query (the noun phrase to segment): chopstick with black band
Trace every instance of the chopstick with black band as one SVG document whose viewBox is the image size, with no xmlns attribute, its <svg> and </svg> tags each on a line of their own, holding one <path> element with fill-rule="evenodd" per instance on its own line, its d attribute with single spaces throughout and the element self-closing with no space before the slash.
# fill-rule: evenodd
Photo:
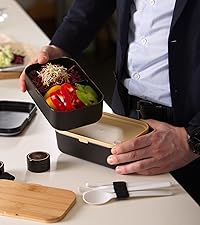
<svg viewBox="0 0 200 225">
<path fill-rule="evenodd" d="M 130 197 L 129 196 L 129 194 L 126 183 L 127 182 L 121 181 L 117 182 L 113 182 L 113 186 L 118 199 L 122 199 Z"/>
</svg>

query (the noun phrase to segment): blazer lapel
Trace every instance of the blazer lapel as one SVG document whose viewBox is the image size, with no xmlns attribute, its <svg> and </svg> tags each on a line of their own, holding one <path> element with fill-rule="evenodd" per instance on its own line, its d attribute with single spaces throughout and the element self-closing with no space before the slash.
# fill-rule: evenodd
<svg viewBox="0 0 200 225">
<path fill-rule="evenodd" d="M 171 30 L 173 28 L 181 14 L 185 6 L 188 1 L 189 0 L 176 0 L 176 1 L 173 17 L 171 26 Z"/>
<path fill-rule="evenodd" d="M 118 0 L 117 3 L 117 15 L 118 37 L 119 44 L 118 49 L 119 47 L 118 63 L 119 63 L 117 67 L 120 71 L 122 69 L 122 65 L 124 61 L 126 50 L 128 43 L 128 33 L 129 29 L 130 11 L 131 3 L 134 3 L 134 0 Z"/>
<path fill-rule="evenodd" d="M 128 32 L 129 27 L 130 13 L 130 9 L 132 0 L 120 0 L 118 1 L 118 5 L 117 9 L 118 7 L 119 24 L 120 40 L 120 42 L 124 43 L 124 37 L 125 39 Z"/>
</svg>

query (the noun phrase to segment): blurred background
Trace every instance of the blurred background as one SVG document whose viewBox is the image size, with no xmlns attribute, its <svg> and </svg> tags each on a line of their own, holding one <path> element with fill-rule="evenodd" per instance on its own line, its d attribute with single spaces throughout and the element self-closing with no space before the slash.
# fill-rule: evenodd
<svg viewBox="0 0 200 225">
<path fill-rule="evenodd" d="M 80 60 L 80 64 L 86 72 L 98 86 L 104 94 L 106 102 L 110 105 L 113 91 L 114 87 L 114 75 L 113 75 L 115 60 L 115 15 L 113 15 L 98 33 L 93 41 L 90 45 L 84 52 Z M 46 34 L 50 38 L 50 40 L 56 29 L 62 21 L 64 16 L 65 16 L 71 5 L 73 0 L 16 0 L 26 11 L 38 25 Z"/>
</svg>

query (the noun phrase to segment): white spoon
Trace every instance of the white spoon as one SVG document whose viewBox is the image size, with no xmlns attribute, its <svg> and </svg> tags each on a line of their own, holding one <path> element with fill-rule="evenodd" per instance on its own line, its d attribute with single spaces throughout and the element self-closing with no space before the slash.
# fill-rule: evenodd
<svg viewBox="0 0 200 225">
<path fill-rule="evenodd" d="M 93 191 L 84 192 L 83 195 L 83 200 L 88 204 L 99 205 L 104 204 L 108 202 L 112 199 L 117 197 L 115 193 L 111 193 L 100 190 L 91 190 Z M 139 191 L 131 192 L 129 193 L 129 197 L 144 197 L 161 196 L 168 196 L 174 194 L 170 191 L 164 190 L 153 190 L 151 191 Z"/>
</svg>

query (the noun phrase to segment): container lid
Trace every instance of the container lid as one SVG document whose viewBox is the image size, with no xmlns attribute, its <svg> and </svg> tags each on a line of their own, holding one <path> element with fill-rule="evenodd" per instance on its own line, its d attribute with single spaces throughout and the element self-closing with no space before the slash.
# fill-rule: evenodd
<svg viewBox="0 0 200 225">
<path fill-rule="evenodd" d="M 3 136 L 13 136 L 18 134 L 22 132 L 22 131 L 29 123 L 32 119 L 36 113 L 36 108 L 35 104 L 28 102 L 5 101 L 0 101 L 0 135 Z"/>
<path fill-rule="evenodd" d="M 85 126 L 74 129 L 67 131 L 61 131 L 57 130 L 58 133 L 65 135 L 69 137 L 75 138 L 84 143 L 91 143 L 102 146 L 107 148 L 111 148 L 116 144 L 121 143 L 135 137 L 139 136 L 148 132 L 149 128 L 148 124 L 141 120 L 138 120 L 114 114 L 106 113 L 104 112 L 101 118 L 98 122 Z"/>
</svg>

